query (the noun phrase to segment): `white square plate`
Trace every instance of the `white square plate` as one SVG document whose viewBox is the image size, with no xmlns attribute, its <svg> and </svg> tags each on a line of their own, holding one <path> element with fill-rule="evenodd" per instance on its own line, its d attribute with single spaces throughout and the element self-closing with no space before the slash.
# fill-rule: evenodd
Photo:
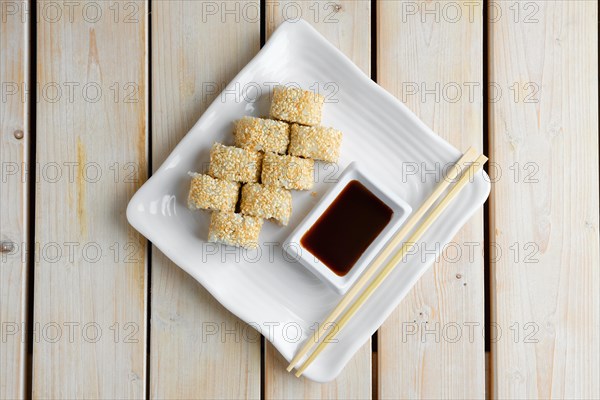
<svg viewBox="0 0 600 400">
<path fill-rule="evenodd" d="M 127 211 L 128 221 L 173 261 L 203 285 L 220 302 L 238 317 L 255 327 L 289 360 L 304 341 L 341 298 L 338 294 L 299 264 L 290 261 L 280 245 L 311 209 L 345 167 L 355 160 L 413 208 L 417 208 L 431 191 L 438 180 L 430 171 L 434 169 L 443 172 L 445 167 L 459 158 L 460 152 L 435 134 L 399 101 L 376 84 L 305 21 L 283 23 L 252 61 L 240 72 L 208 109 L 153 176 L 139 189 L 130 202 Z M 317 90 L 326 97 L 322 124 L 340 129 L 344 134 L 339 166 L 319 165 L 313 192 L 293 192 L 293 215 L 287 228 L 267 222 L 262 230 L 260 251 L 243 251 L 206 242 L 210 214 L 206 212 L 188 210 L 186 206 L 189 183 L 188 171 L 201 171 L 208 161 L 209 150 L 214 141 L 232 144 L 232 122 L 244 115 L 262 116 L 268 114 L 270 88 L 275 84 L 290 84 Z M 357 350 L 368 340 L 434 260 L 436 255 L 425 251 L 407 258 L 401 267 L 395 270 L 340 334 L 337 343 L 331 344 L 304 373 L 308 378 L 322 382 L 334 379 Z M 421 241 L 421 242 L 447 244 L 466 221 L 483 203 L 489 194 L 490 184 L 485 173 L 479 172 Z"/>
</svg>

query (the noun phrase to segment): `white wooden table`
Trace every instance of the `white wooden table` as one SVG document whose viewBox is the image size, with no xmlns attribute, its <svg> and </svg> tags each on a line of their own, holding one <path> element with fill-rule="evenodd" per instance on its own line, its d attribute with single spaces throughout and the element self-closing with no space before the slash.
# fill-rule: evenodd
<svg viewBox="0 0 600 400">
<path fill-rule="evenodd" d="M 0 294 L 0 398 L 357 398 L 599 398 L 600 308 L 598 209 L 598 4 L 587 0 L 535 1 L 266 0 L 232 1 L 58 1 L 0 0 L 1 91 Z M 337 380 L 329 384 L 318 384 L 286 374 L 282 357 L 260 337 L 248 335 L 244 325 L 127 224 L 124 213 L 127 201 L 174 147 L 224 86 L 253 56 L 283 19 L 305 18 L 377 82 L 408 105 L 432 129 L 460 149 L 473 144 L 489 154 L 493 188 L 488 204 L 475 215 L 372 339 L 356 355 Z"/>
</svg>

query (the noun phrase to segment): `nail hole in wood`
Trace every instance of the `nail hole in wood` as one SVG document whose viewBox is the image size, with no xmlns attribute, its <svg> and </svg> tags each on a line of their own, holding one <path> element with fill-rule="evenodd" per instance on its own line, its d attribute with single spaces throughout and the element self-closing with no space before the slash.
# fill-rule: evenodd
<svg viewBox="0 0 600 400">
<path fill-rule="evenodd" d="M 10 253 L 14 251 L 14 243 L 6 241 L 2 242 L 0 242 L 0 252 L 5 253 Z"/>
</svg>

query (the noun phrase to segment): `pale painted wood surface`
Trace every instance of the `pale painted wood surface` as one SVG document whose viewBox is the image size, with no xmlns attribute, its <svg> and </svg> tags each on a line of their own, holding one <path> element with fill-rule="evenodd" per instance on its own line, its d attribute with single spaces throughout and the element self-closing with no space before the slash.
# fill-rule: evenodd
<svg viewBox="0 0 600 400">
<path fill-rule="evenodd" d="M 157 168 L 198 119 L 220 91 L 260 49 L 260 30 L 259 3 L 255 1 L 246 3 L 225 3 L 189 1 L 159 1 L 152 1 L 152 151 L 153 169 Z M 260 334 L 245 341 L 245 324 L 219 304 L 205 289 L 169 260 L 157 248 L 152 249 L 152 303 L 150 369 L 151 398 L 210 398 L 221 399 L 260 398 L 261 375 Z M 223 15 L 228 10 L 233 10 L 233 14 Z M 227 329 L 238 333 L 226 333 Z"/>
<path fill-rule="evenodd" d="M 146 240 L 127 224 L 125 212 L 128 201 L 147 177 L 147 53 L 147 4 L 141 1 L 127 3 L 84 2 L 69 16 L 63 2 L 54 3 L 63 13 L 41 16 L 37 30 L 37 78 L 41 89 L 37 110 L 37 161 L 40 166 L 36 191 L 35 236 L 40 247 L 36 250 L 34 300 L 34 330 L 32 390 L 34 398 L 141 398 L 145 396 L 146 380 Z"/>
<path fill-rule="evenodd" d="M 1 259 L 0 274 L 0 340 L 0 398 L 213 398 L 370 398 L 373 392 L 380 398 L 483 398 L 485 389 L 492 398 L 600 398 L 598 354 L 600 353 L 598 207 L 598 102 L 597 3 L 590 1 L 526 2 L 488 2 L 489 59 L 484 60 L 482 2 L 425 2 L 385 0 L 377 3 L 377 49 L 371 49 L 371 1 L 268 1 L 263 10 L 267 37 L 284 18 L 305 18 L 368 74 L 376 50 L 378 82 L 410 107 L 426 124 L 457 147 L 483 146 L 482 70 L 489 71 L 489 144 L 493 184 L 489 215 L 493 332 L 496 336 L 488 360 L 488 387 L 485 380 L 483 329 L 484 295 L 483 212 L 478 212 L 455 239 L 444 258 L 425 275 L 379 331 L 378 350 L 372 366 L 370 342 L 361 349 L 336 381 L 324 386 L 286 374 L 284 359 L 267 343 L 261 368 L 260 341 L 236 340 L 229 330 L 243 330 L 243 324 L 156 249 L 152 249 L 152 291 L 148 291 L 147 242 L 127 224 L 124 213 L 127 202 L 147 177 L 149 155 L 156 170 L 218 92 L 259 50 L 260 23 L 253 13 L 260 3 L 155 1 L 150 6 L 144 2 L 43 2 L 37 30 L 37 75 L 38 80 L 35 220 L 28 225 L 27 182 L 20 179 L 29 155 L 28 105 L 22 102 L 23 89 L 1 101 L 0 135 L 2 171 L 0 240 L 18 242 L 17 253 Z M 20 13 L 2 15 L 0 75 L 2 84 L 27 81 L 27 28 Z M 32 379 L 30 392 L 22 325 L 13 337 L 6 329 L 26 320 L 27 263 L 22 261 L 24 243 L 35 226 L 34 294 Z M 147 97 L 149 64 L 152 68 L 152 120 L 148 122 Z M 148 39 L 148 8 L 152 8 L 152 38 Z M 148 123 L 152 130 L 152 154 L 148 155 Z M 16 176 L 6 174 L 11 162 L 17 163 Z M 455 344 L 451 338 L 456 325 L 462 332 Z M 19 129 L 25 133 L 21 141 L 13 135 Z M 147 59 L 147 46 L 152 46 L 152 60 Z M 146 305 L 151 292 L 151 314 Z"/>
<path fill-rule="evenodd" d="M 492 259 L 494 310 L 492 319 L 502 331 L 502 337 L 493 343 L 492 374 L 493 395 L 498 398 L 600 398 L 600 373 L 599 298 L 600 286 L 598 238 L 598 2 L 565 0 L 556 2 L 536 2 L 519 9 L 506 2 L 496 6 L 505 17 L 490 24 L 490 79 L 504 92 L 490 106 L 491 161 L 501 167 L 502 174 L 494 185 L 490 211 L 490 238 L 502 252 Z"/>
<path fill-rule="evenodd" d="M 288 19 L 294 20 L 300 17 L 308 21 L 322 34 L 349 57 L 369 76 L 371 68 L 371 18 L 370 1 L 358 0 L 336 1 L 278 1 L 267 1 L 266 6 L 267 38 L 282 21 Z M 285 370 L 287 364 L 283 358 L 271 344 L 267 342 L 265 350 L 265 377 L 264 394 L 266 399 L 354 399 L 369 399 L 372 393 L 371 360 L 371 344 L 369 340 L 358 352 L 336 380 L 327 384 L 318 384 L 304 378 L 299 379 Z"/>
<path fill-rule="evenodd" d="M 484 398 L 484 344 L 482 334 L 484 322 L 484 306 L 483 211 L 479 210 L 454 239 L 445 256 L 426 273 L 379 330 L 378 350 L 379 396 L 383 398 Z M 483 134 L 482 123 L 482 36 L 482 2 L 452 2 L 460 13 L 450 13 L 443 2 L 383 1 L 377 4 L 377 82 L 401 100 L 431 128 L 459 149 L 465 150 L 471 144 L 482 151 Z M 468 334 L 469 324 L 475 324 L 472 340 Z M 463 334 L 456 338 L 458 328 Z M 469 97 L 469 87 L 475 92 Z M 435 244 L 431 244 L 430 252 L 435 248 Z"/>
<path fill-rule="evenodd" d="M 2 87 L 2 100 L 0 104 L 0 164 L 1 168 L 0 199 L 0 278 L 0 399 L 18 398 L 23 397 L 25 388 L 26 342 L 25 326 L 26 318 L 27 253 L 23 250 L 28 246 L 28 187 L 29 177 L 25 172 L 23 166 L 29 162 L 30 131 L 29 126 L 29 102 L 23 92 L 24 84 L 30 85 L 28 73 L 29 49 L 28 37 L 29 22 L 22 19 L 18 9 L 29 6 L 28 2 L 13 2 L 3 10 L 3 14 L 0 20 L 0 80 Z"/>
</svg>

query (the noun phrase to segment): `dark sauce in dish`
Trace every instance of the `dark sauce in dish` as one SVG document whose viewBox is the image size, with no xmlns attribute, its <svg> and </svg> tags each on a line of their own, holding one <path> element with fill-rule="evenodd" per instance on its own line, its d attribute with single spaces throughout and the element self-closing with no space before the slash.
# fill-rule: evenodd
<svg viewBox="0 0 600 400">
<path fill-rule="evenodd" d="M 332 203 L 307 232 L 303 236 L 300 244 L 339 276 L 346 275 L 365 251 L 391 220 L 394 211 L 370 191 L 362 184 L 356 180 L 351 180 Z"/>
</svg>

